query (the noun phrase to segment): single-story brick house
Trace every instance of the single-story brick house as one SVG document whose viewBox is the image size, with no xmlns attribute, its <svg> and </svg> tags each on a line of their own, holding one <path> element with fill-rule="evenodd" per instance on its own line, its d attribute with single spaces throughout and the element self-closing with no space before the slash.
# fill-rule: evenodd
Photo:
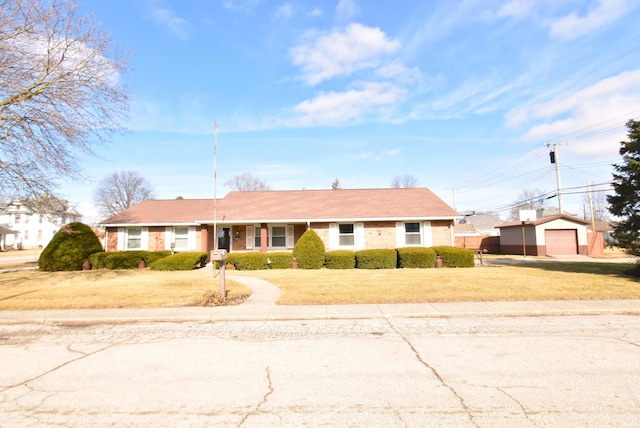
<svg viewBox="0 0 640 428">
<path fill-rule="evenodd" d="M 323 241 L 327 250 L 347 249 L 388 248 L 415 246 L 454 245 L 453 225 L 459 214 L 427 188 L 389 188 L 385 189 L 355 189 L 231 192 L 218 200 L 206 199 L 147 200 L 101 222 L 106 231 L 105 246 L 107 251 L 131 250 L 138 249 L 152 251 L 171 249 L 178 251 L 209 251 L 218 248 L 230 251 L 283 251 L 292 250 L 296 242 L 307 229 L 314 229 Z M 214 245 L 216 234 L 219 241 Z"/>
<path fill-rule="evenodd" d="M 501 252 L 505 254 L 523 254 L 523 228 L 524 230 L 524 243 L 527 255 L 545 256 L 550 255 L 588 255 L 587 221 L 579 218 L 563 214 L 549 216 L 541 217 L 534 221 L 523 223 L 519 221 L 508 222 L 498 226 L 500 230 L 500 244 Z"/>
</svg>

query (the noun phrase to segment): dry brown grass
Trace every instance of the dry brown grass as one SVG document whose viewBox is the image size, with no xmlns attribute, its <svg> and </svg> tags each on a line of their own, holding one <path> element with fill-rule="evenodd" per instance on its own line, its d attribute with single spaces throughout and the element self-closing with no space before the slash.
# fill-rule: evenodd
<svg viewBox="0 0 640 428">
<path fill-rule="evenodd" d="M 633 268 L 634 264 L 537 262 L 522 266 L 496 266 L 465 269 L 404 269 L 371 271 L 367 270 L 283 270 L 243 272 L 237 274 L 255 276 L 277 284 L 283 292 L 278 303 L 289 305 L 298 304 L 407 303 L 466 301 L 621 299 L 631 299 L 640 298 L 640 280 L 623 274 L 625 270 Z"/>
<path fill-rule="evenodd" d="M 0 310 L 79 308 L 170 307 L 191 306 L 201 304 L 208 289 L 219 290 L 219 281 L 201 270 L 172 272 L 160 272 L 145 270 L 106 270 L 63 272 L 42 272 L 34 270 L 0 274 Z M 251 289 L 227 279 L 226 286 L 229 300 L 241 299 L 251 294 Z"/>
</svg>

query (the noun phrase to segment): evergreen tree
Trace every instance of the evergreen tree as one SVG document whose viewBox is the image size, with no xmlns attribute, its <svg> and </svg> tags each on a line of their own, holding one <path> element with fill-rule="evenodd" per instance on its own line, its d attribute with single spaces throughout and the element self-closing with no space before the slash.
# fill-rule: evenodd
<svg viewBox="0 0 640 428">
<path fill-rule="evenodd" d="M 640 230 L 640 121 L 630 119 L 627 123 L 629 141 L 623 141 L 619 152 L 622 157 L 622 163 L 613 165 L 615 170 L 612 183 L 615 194 L 607 197 L 610 207 L 610 213 L 622 219 L 615 228 L 614 237 L 618 242 L 620 247 L 630 254 L 640 256 L 640 240 L 639 236 Z"/>
</svg>

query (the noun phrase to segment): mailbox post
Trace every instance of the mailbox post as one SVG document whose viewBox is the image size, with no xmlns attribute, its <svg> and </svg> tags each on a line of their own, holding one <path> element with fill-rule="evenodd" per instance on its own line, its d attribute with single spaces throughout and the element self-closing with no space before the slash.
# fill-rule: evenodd
<svg viewBox="0 0 640 428">
<path fill-rule="evenodd" d="M 215 276 L 215 261 L 220 263 L 219 269 L 219 273 L 220 293 L 221 297 L 226 297 L 225 272 L 225 262 L 227 258 L 227 251 L 223 249 L 218 250 L 212 250 L 211 253 L 211 257 L 210 257 L 214 267 L 214 278 Z"/>
</svg>

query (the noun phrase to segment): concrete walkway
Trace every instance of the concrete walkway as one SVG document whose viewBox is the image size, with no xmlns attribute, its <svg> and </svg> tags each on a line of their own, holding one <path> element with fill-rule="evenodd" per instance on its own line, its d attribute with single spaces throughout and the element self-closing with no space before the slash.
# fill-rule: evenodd
<svg viewBox="0 0 640 428">
<path fill-rule="evenodd" d="M 0 311 L 0 324 L 38 324 L 65 325 L 150 322 L 206 322 L 272 320 L 355 319 L 398 318 L 417 318 L 492 317 L 588 315 L 640 315 L 640 300 L 613 300 L 469 302 L 409 304 L 308 305 L 304 306 L 275 305 L 281 291 L 277 286 L 260 279 L 233 274 L 227 274 L 227 278 L 245 284 L 253 290 L 253 294 L 242 304 L 234 306 L 204 307 L 102 309 L 79 309 Z"/>
</svg>

